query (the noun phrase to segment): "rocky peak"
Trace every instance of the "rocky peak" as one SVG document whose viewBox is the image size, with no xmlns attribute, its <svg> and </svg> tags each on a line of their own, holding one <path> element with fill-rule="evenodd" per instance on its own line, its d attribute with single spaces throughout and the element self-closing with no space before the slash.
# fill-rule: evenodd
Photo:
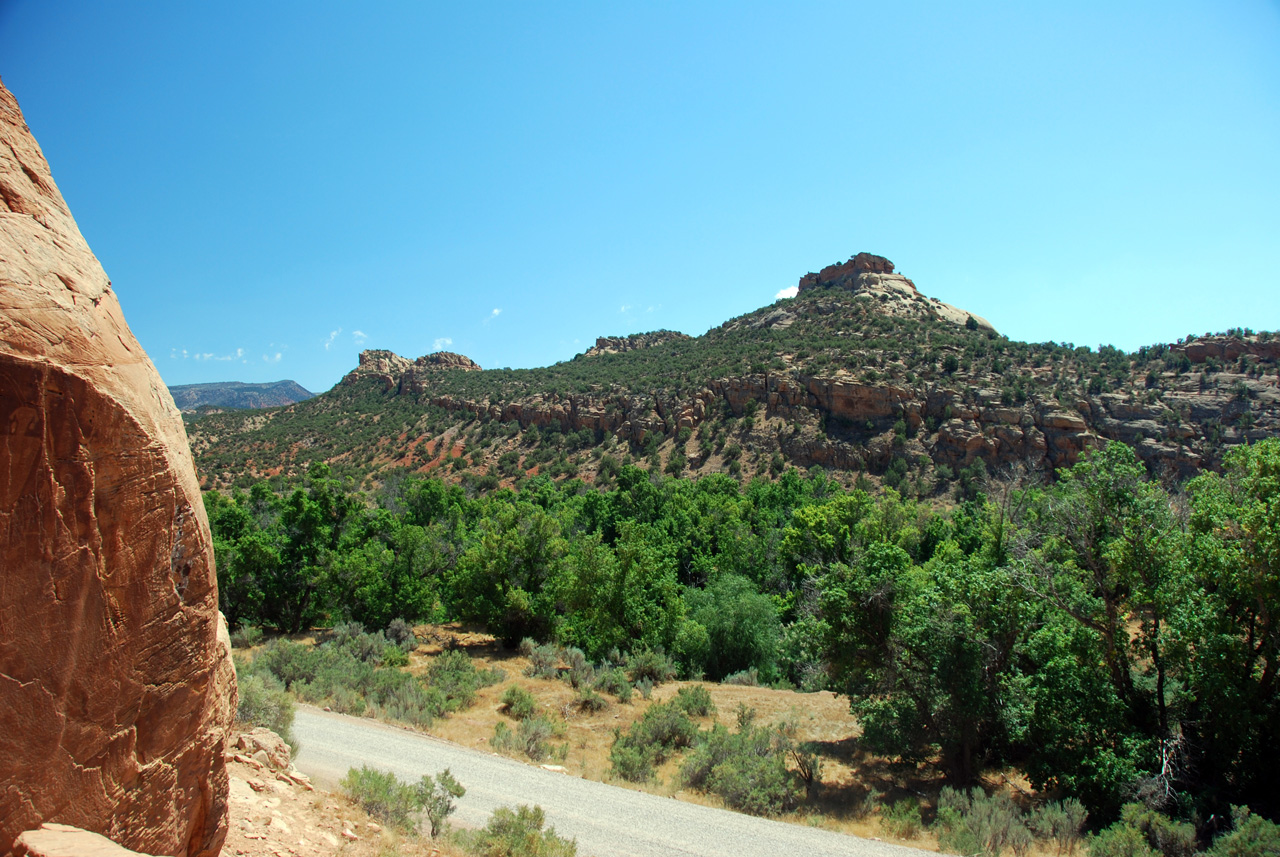
<svg viewBox="0 0 1280 857">
<path fill-rule="evenodd" d="M 980 328 L 994 331 L 993 325 L 984 318 L 920 293 L 913 281 L 895 272 L 894 264 L 884 257 L 860 251 L 846 262 L 830 265 L 816 273 L 810 272 L 799 279 L 798 292 L 803 293 L 819 288 L 845 290 L 856 296 L 876 300 L 885 314 L 916 318 L 937 318 L 958 325 L 966 325 L 971 318 Z"/>
<path fill-rule="evenodd" d="M 662 330 L 646 333 L 631 334 L 623 337 L 598 337 L 595 346 L 584 352 L 582 356 L 590 357 L 627 352 L 652 347 L 672 341 L 691 339 L 688 335 L 674 331 Z"/>
<path fill-rule="evenodd" d="M 895 265 L 885 257 L 859 251 L 846 262 L 829 265 L 817 273 L 810 272 L 800 279 L 798 287 L 801 293 L 816 287 L 843 286 L 857 290 L 859 277 L 866 274 L 894 275 Z M 898 278 L 907 283 L 914 291 L 914 285 L 905 278 Z"/>
<path fill-rule="evenodd" d="M 482 367 L 477 363 L 464 355 L 445 351 L 441 351 L 417 358 L 413 363 L 414 369 L 428 369 L 432 368 L 445 369 L 459 369 L 465 371 L 481 371 Z"/>
<path fill-rule="evenodd" d="M 379 380 L 386 391 L 394 389 L 398 392 L 420 392 L 429 386 L 431 377 L 439 372 L 449 370 L 480 371 L 482 366 L 464 355 L 442 351 L 419 357 L 412 361 L 388 350 L 365 350 L 360 354 L 358 366 L 342 379 L 342 384 L 351 384 L 363 379 L 371 378 Z"/>
</svg>

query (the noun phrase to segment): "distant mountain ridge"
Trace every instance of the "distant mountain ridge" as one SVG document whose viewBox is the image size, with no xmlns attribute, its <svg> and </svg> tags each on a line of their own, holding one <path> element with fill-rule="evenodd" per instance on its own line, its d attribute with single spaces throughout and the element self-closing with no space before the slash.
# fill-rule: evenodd
<svg viewBox="0 0 1280 857">
<path fill-rule="evenodd" d="M 282 380 L 277 382 L 251 383 L 232 381 L 170 386 L 169 390 L 178 408 L 184 412 L 207 407 L 245 409 L 256 409 L 285 406 L 309 399 L 316 395 L 292 380 Z"/>
</svg>

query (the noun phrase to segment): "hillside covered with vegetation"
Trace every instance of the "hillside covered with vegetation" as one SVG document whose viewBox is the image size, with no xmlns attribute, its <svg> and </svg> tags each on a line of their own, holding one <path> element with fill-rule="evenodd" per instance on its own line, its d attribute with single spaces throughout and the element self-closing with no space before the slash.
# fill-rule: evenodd
<svg viewBox="0 0 1280 857">
<path fill-rule="evenodd" d="M 265 412 L 188 415 L 188 431 L 205 486 L 224 488 L 262 478 L 298 479 L 317 461 L 369 488 L 402 468 L 487 490 L 538 474 L 606 483 L 623 463 L 680 477 L 724 473 L 741 478 L 820 466 L 845 483 L 885 484 L 912 498 L 963 496 L 973 478 L 1017 464 L 1043 471 L 1070 465 L 1085 451 L 1113 438 L 1131 444 L 1152 474 L 1171 482 L 1217 467 L 1226 448 L 1280 433 L 1280 338 L 1243 329 L 1124 352 L 1116 348 L 1012 341 L 977 323 L 958 324 L 931 311 L 929 299 L 898 302 L 882 293 L 818 287 L 736 319 L 695 338 L 638 334 L 628 351 L 625 340 L 546 368 L 480 370 L 464 358 L 463 369 L 434 355 L 414 363 L 387 352 L 369 352 L 339 386 L 306 402 Z"/>
</svg>

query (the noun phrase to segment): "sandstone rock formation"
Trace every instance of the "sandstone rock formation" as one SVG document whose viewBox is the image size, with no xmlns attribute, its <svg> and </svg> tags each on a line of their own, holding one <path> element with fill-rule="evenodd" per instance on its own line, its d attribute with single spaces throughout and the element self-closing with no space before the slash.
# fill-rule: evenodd
<svg viewBox="0 0 1280 857">
<path fill-rule="evenodd" d="M 85 243 L 13 98 L 0 83 L 0 852 L 10 852 L 16 836 L 47 821 L 74 825 L 109 837 L 126 848 L 153 854 L 215 857 L 225 837 L 228 785 L 223 758 L 235 692 L 225 625 L 220 621 L 210 534 L 181 418 L 157 372 L 128 328 L 110 282 Z"/>
<path fill-rule="evenodd" d="M 434 373 L 444 370 L 481 371 L 482 366 L 464 355 L 442 351 L 423 356 L 411 361 L 388 350 L 366 350 L 360 353 L 358 366 L 344 377 L 340 383 L 351 384 L 363 379 L 373 378 L 383 385 L 384 390 L 394 390 L 399 393 L 420 392 L 428 387 Z"/>
<path fill-rule="evenodd" d="M 830 265 L 815 273 L 809 273 L 800 278 L 798 286 L 799 294 L 818 288 L 836 288 L 850 291 L 857 295 L 879 301 L 883 312 L 906 317 L 935 317 L 959 325 L 966 325 L 970 319 L 980 328 L 994 330 L 993 325 L 985 319 L 934 298 L 923 296 L 910 279 L 895 273 L 894 264 L 886 258 L 868 253 L 858 253 L 847 262 Z"/>
<path fill-rule="evenodd" d="M 586 350 L 581 356 L 589 357 L 628 352 L 651 347 L 672 341 L 686 340 L 692 338 L 685 334 L 674 331 L 662 330 L 646 333 L 641 333 L 620 337 L 598 337 L 594 346 Z"/>
<path fill-rule="evenodd" d="M 73 826 L 54 823 L 42 825 L 39 829 L 24 832 L 15 842 L 13 848 L 14 857 L 139 857 L 139 853 L 125 848 L 105 837 Z"/>
</svg>

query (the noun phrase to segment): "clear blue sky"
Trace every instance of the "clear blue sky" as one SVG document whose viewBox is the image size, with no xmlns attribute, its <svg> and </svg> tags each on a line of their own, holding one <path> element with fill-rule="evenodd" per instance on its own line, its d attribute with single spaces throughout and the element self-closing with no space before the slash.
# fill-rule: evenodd
<svg viewBox="0 0 1280 857">
<path fill-rule="evenodd" d="M 168 383 L 293 378 L 314 391 L 328 388 L 352 367 L 362 346 L 388 348 L 410 357 L 447 347 L 490 367 L 547 365 L 583 350 L 596 336 L 668 328 L 695 334 L 767 303 L 806 272 L 864 250 L 889 256 L 923 291 L 987 317 L 1009 337 L 1131 347 L 1227 327 L 1280 328 L 1280 4 L 1273 2 L 884 3 L 561 3 L 101 2 L 0 0 L 0 75 L 19 100 L 85 236 L 115 283 L 130 324 Z"/>
</svg>

